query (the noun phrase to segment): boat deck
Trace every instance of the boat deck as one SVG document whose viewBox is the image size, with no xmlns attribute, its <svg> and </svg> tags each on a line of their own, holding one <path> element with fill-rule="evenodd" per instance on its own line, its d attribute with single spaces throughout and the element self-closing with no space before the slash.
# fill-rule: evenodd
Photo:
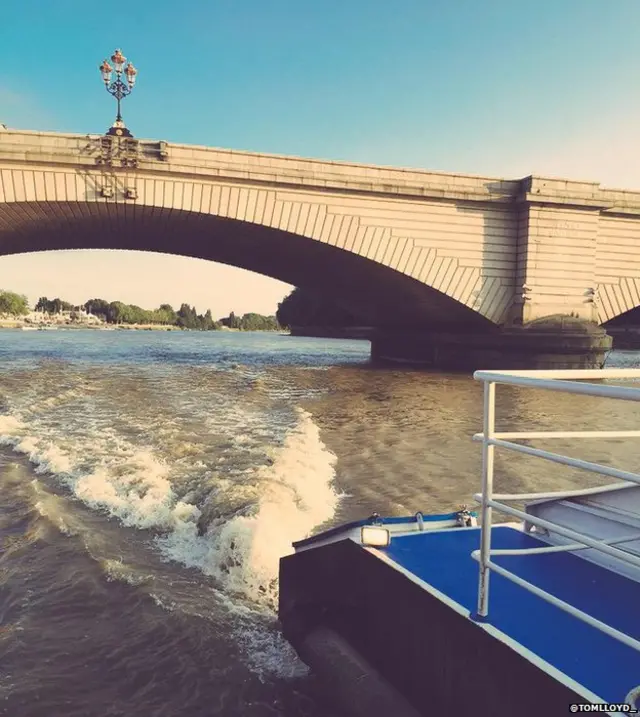
<svg viewBox="0 0 640 717">
<path fill-rule="evenodd" d="M 640 653 L 545 601 L 496 573 L 491 572 L 489 593 L 489 615 L 486 622 L 606 702 L 622 702 L 630 690 L 640 684 Z M 607 624 L 640 640 L 640 583 L 614 573 L 570 553 L 555 553 L 544 555 L 496 556 L 492 560 L 515 574 Z M 480 528 L 459 530 L 430 531 L 404 536 L 394 536 L 388 548 L 372 551 L 382 553 L 400 566 L 445 595 L 471 614 L 476 612 L 479 566 L 470 553 L 480 547 Z M 492 549 L 516 549 L 545 546 L 543 542 L 531 535 L 507 526 L 494 526 L 492 533 Z"/>
</svg>

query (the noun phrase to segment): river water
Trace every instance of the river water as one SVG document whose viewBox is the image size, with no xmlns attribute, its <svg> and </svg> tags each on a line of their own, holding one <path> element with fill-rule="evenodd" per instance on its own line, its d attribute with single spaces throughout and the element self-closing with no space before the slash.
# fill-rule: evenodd
<svg viewBox="0 0 640 717">
<path fill-rule="evenodd" d="M 369 342 L 297 338 L 268 334 L 90 331 L 25 332 L 2 330 L 0 334 L 0 714 L 12 717 L 268 717 L 333 717 L 322 701 L 322 691 L 277 632 L 276 615 L 278 557 L 290 551 L 290 543 L 320 528 L 378 513 L 402 514 L 453 510 L 479 490 L 481 455 L 470 436 L 482 426 L 482 387 L 468 376 L 373 368 L 368 364 Z M 498 387 L 498 424 L 515 430 L 569 427 L 637 428 L 635 404 Z M 517 455 L 497 455 L 497 490 L 542 490 L 597 484 L 601 479 Z M 608 440 L 584 446 L 556 440 L 553 448 L 632 470 L 640 456 L 636 441 Z M 609 366 L 639 366 L 640 354 L 621 352 L 610 355 Z"/>
</svg>

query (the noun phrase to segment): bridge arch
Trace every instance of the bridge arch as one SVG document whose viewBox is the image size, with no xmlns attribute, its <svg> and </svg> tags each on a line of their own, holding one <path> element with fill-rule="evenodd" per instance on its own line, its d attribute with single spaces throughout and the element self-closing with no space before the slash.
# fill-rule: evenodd
<svg viewBox="0 0 640 717">
<path fill-rule="evenodd" d="M 640 326 L 640 302 L 628 310 L 616 315 L 612 318 L 602 322 L 605 329 L 611 328 L 632 327 L 636 327 Z"/>
<path fill-rule="evenodd" d="M 621 213 L 604 214 L 599 217 L 598 235 L 595 256 L 597 287 L 596 301 L 598 306 L 599 323 L 606 325 L 618 319 L 626 320 L 621 318 L 640 306 L 640 254 L 638 250 L 640 243 L 640 225 L 637 210 L 633 216 L 626 216 Z"/>
<path fill-rule="evenodd" d="M 66 246 L 75 239 L 61 240 L 65 230 L 100 226 L 95 236 L 80 243 L 86 249 L 89 241 L 106 246 L 106 227 L 110 227 L 118 246 L 141 248 L 144 233 L 152 225 L 159 238 L 169 225 L 183 237 L 187 228 L 201 237 L 200 246 L 187 249 L 194 255 L 250 268 L 298 285 L 330 290 L 334 298 L 347 298 L 354 309 L 375 307 L 375 316 L 393 314 L 393 322 L 404 314 L 408 322 L 489 326 L 506 323 L 514 306 L 518 219 L 512 202 L 520 187 L 517 181 L 341 163 L 92 135 L 71 135 L 7 130 L 0 133 L 0 252 L 17 252 Z M 220 234 L 223 225 L 241 246 L 240 225 L 261 265 L 238 249 L 232 258 Z M 172 242 L 166 237 L 145 249 L 185 253 L 184 241 Z M 45 218 L 56 225 L 53 243 L 35 239 L 36 227 L 45 227 Z M 282 254 L 292 261 L 274 268 L 269 262 L 267 246 Z M 217 248 L 206 245 L 206 231 L 219 237 Z M 393 310 L 382 310 L 383 297 Z M 304 256 L 314 264 L 305 269 Z M 135 225 L 135 236 L 126 233 Z"/>
<path fill-rule="evenodd" d="M 333 297 L 362 317 L 363 324 L 383 326 L 445 326 L 468 327 L 477 330 L 491 328 L 491 322 L 461 302 L 387 265 L 337 245 L 282 228 L 283 222 L 272 219 L 265 224 L 205 212 L 141 202 L 109 202 L 101 198 L 97 196 L 67 201 L 35 199 L 0 203 L 0 252 L 5 255 L 40 251 L 80 249 L 112 249 L 149 251 L 205 259 L 246 269 Z M 235 206 L 244 201 L 243 194 L 230 192 L 227 201 Z M 154 198 L 165 195 L 166 188 L 154 181 Z M 274 202 L 271 212 L 274 217 L 277 210 Z M 270 207 L 266 199 L 263 214 Z"/>
<path fill-rule="evenodd" d="M 622 277 L 615 280 L 598 283 L 597 297 L 599 308 L 598 315 L 600 325 L 607 326 L 624 325 L 634 321 L 640 321 L 640 279 L 629 277 Z"/>
</svg>

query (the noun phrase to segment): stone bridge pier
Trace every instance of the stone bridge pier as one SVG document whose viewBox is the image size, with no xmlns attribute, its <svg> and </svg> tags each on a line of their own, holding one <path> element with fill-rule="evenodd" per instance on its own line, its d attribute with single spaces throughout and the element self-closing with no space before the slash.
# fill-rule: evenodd
<svg viewBox="0 0 640 717">
<path fill-rule="evenodd" d="M 434 369 L 471 372 L 479 369 L 514 370 L 602 368 L 612 347 L 612 339 L 603 328 L 593 323 L 569 316 L 560 315 L 536 321 L 522 327 L 505 327 L 486 332 L 462 331 L 382 329 L 375 329 L 370 332 L 372 362 L 383 365 L 403 364 Z"/>
<path fill-rule="evenodd" d="M 372 357 L 378 362 L 398 361 L 433 367 L 465 370 L 486 369 L 538 369 L 601 368 L 613 346 L 604 324 L 640 305 L 640 193 L 601 189 L 598 184 L 536 177 L 528 177 L 520 181 L 518 190 L 513 193 L 504 223 L 503 252 L 501 258 L 489 250 L 485 256 L 484 270 L 491 276 L 494 264 L 510 256 L 511 280 L 503 274 L 503 281 L 511 283 L 512 291 L 499 320 L 488 325 L 448 326 L 427 326 L 417 329 L 381 328 L 371 333 Z M 493 228 L 485 227 L 485 242 L 490 243 Z"/>
</svg>

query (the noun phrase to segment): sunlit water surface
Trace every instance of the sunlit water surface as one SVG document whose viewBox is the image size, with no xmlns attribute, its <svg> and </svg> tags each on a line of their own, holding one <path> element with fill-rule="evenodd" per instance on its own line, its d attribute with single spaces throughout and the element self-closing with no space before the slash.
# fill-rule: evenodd
<svg viewBox="0 0 640 717">
<path fill-rule="evenodd" d="M 368 342 L 294 338 L 270 334 L 69 331 L 27 332 L 0 330 L 0 714 L 16 717 L 175 717 L 244 716 L 331 717 L 316 683 L 277 632 L 276 617 L 278 558 L 290 552 L 290 543 L 324 527 L 377 512 L 396 514 L 454 509 L 479 489 L 480 451 L 470 436 L 481 429 L 482 387 L 468 376 L 372 369 L 368 364 Z M 500 387 L 497 423 L 523 429 L 566 426 L 636 428 L 634 404 Z M 498 490 L 523 491 L 594 485 L 599 479 L 517 455 L 497 456 Z M 553 448 L 621 467 L 633 467 L 639 451 L 632 441 L 610 440 L 584 446 L 556 440 Z M 612 353 L 609 366 L 640 366 L 638 353 Z"/>
</svg>

